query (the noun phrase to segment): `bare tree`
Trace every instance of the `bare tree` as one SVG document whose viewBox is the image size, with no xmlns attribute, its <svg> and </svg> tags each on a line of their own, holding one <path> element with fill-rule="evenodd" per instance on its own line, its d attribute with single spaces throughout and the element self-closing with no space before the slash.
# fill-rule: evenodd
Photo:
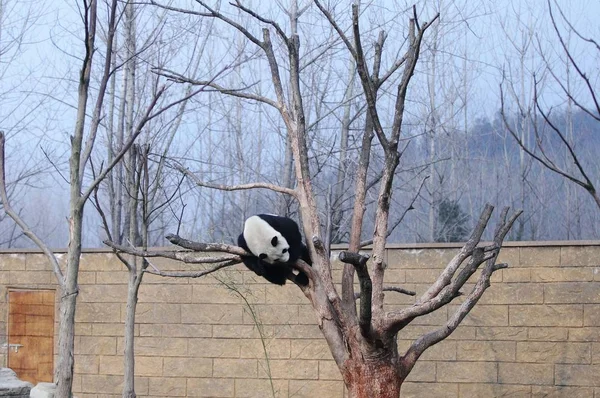
<svg viewBox="0 0 600 398">
<path fill-rule="evenodd" d="M 33 100 L 32 92 L 23 92 L 23 86 L 28 82 L 33 80 L 31 71 L 20 70 L 15 73 L 16 66 L 27 49 L 33 35 L 32 31 L 41 13 L 33 2 L 7 0 L 0 2 L 0 128 L 6 136 L 10 137 L 26 133 L 36 116 L 36 111 L 41 105 L 39 100 Z M 26 192 L 26 186 L 42 180 L 42 174 L 48 170 L 48 164 L 40 164 L 39 159 L 31 158 L 24 162 L 21 153 L 12 153 L 10 159 L 22 157 L 20 162 L 15 161 L 6 183 L 7 195 L 11 201 L 21 203 L 15 211 L 22 217 L 27 211 L 22 203 Z M 10 219 L 3 210 L 0 215 L 0 247 L 12 247 L 19 243 L 24 234 Z M 33 101 L 27 107 L 23 105 L 29 101 Z M 39 223 L 39 218 L 35 222 Z"/>
<path fill-rule="evenodd" d="M 78 287 L 78 276 L 81 254 L 84 208 L 90 196 L 113 169 L 120 162 L 143 131 L 148 123 L 176 105 L 186 100 L 198 92 L 194 92 L 168 103 L 159 105 L 159 101 L 166 90 L 166 86 L 160 84 L 157 77 L 148 100 L 141 108 L 141 115 L 131 130 L 131 134 L 124 140 L 121 147 L 106 163 L 102 162 L 99 168 L 93 169 L 92 157 L 103 117 L 103 105 L 110 76 L 115 72 L 115 66 L 112 61 L 113 51 L 113 43 L 121 16 L 117 0 L 100 4 L 95 0 L 85 0 L 81 2 L 82 30 L 84 53 L 78 81 L 77 110 L 73 133 L 70 142 L 70 148 L 68 180 L 69 184 L 69 240 L 65 268 L 61 268 L 57 257 L 10 205 L 6 191 L 4 135 L 0 135 L 0 197 L 6 214 L 10 216 L 28 238 L 32 240 L 43 252 L 52 266 L 61 293 L 58 338 L 58 366 L 56 372 L 57 389 L 56 395 L 62 397 L 70 397 L 72 392 L 74 357 L 74 325 Z M 98 84 L 95 91 L 90 84 L 96 53 L 104 56 L 98 66 Z M 104 43 L 97 40 L 100 28 L 105 32 Z M 92 170 L 92 178 L 88 180 L 86 172 Z M 87 104 L 93 100 L 93 105 Z"/>
<path fill-rule="evenodd" d="M 415 304 L 400 310 L 388 311 L 384 310 L 384 291 L 405 291 L 401 288 L 384 286 L 385 262 L 385 244 L 390 231 L 389 217 L 394 178 L 400 159 L 399 145 L 408 90 L 420 53 L 425 32 L 438 19 L 437 15 L 427 22 L 420 22 L 413 7 L 403 55 L 396 59 L 387 70 L 381 71 L 381 61 L 386 40 L 386 32 L 380 33 L 369 57 L 364 46 L 360 26 L 360 11 L 358 5 L 352 5 L 351 33 L 349 38 L 329 10 L 318 1 L 313 1 L 325 21 L 334 29 L 353 60 L 358 74 L 367 111 L 362 136 L 362 147 L 356 179 L 356 188 L 349 250 L 339 254 L 345 264 L 340 295 L 334 284 L 328 247 L 325 246 L 312 178 L 306 112 L 304 101 L 299 34 L 294 30 L 299 13 L 292 13 L 291 33 L 287 34 L 283 26 L 236 1 L 231 5 L 242 15 L 250 16 L 262 29 L 262 37 L 256 36 L 251 29 L 203 1 L 198 0 L 201 10 L 187 10 L 160 5 L 169 10 L 217 20 L 241 34 L 261 52 L 268 67 L 274 99 L 242 88 L 226 87 L 216 82 L 199 82 L 223 94 L 260 102 L 276 110 L 284 122 L 293 157 L 293 165 L 297 186 L 293 188 L 264 183 L 229 185 L 209 183 L 182 167 L 181 171 L 191 177 L 197 185 L 228 191 L 261 188 L 288 195 L 298 202 L 304 232 L 313 262 L 312 268 L 300 260 L 295 266 L 309 276 L 309 286 L 299 286 L 313 307 L 321 329 L 352 397 L 398 397 L 403 382 L 426 349 L 449 336 L 474 306 L 490 284 L 491 274 L 507 265 L 495 263 L 505 235 L 521 212 L 508 216 L 508 208 L 503 210 L 490 245 L 478 245 L 494 208 L 490 205 L 486 206 L 466 244 L 446 267 L 433 285 L 421 295 Z M 464 301 L 444 326 L 420 336 L 403 355 L 398 352 L 396 341 L 398 333 L 415 319 L 441 308 L 459 296 L 464 285 L 483 263 L 483 268 L 470 292 L 464 294 Z M 384 158 L 377 182 L 379 189 L 375 210 L 375 224 L 372 241 L 362 242 L 369 162 L 373 152 L 382 149 Z M 171 234 L 167 238 L 174 244 L 195 251 L 225 252 L 231 255 L 211 258 L 212 271 L 239 261 L 240 247 L 194 242 Z M 385 89 L 395 91 L 391 128 L 384 126 L 378 100 L 378 91 L 385 83 L 394 85 Z M 110 244 L 123 252 L 144 256 L 157 254 Z M 373 244 L 371 257 L 359 253 L 362 246 Z M 354 291 L 354 274 L 359 278 L 360 294 Z M 373 137 L 377 137 L 378 150 L 371 145 Z M 371 69 L 366 65 L 370 56 L 373 63 Z M 400 70 L 400 77 L 395 80 L 391 77 Z M 360 300 L 358 312 L 355 301 L 358 296 Z M 179 254 L 189 259 L 193 254 Z"/>
<path fill-rule="evenodd" d="M 150 149 L 149 145 L 140 146 L 136 145 L 132 149 L 131 154 L 132 162 L 129 166 L 135 166 L 132 172 L 133 178 L 127 180 L 130 185 L 124 187 L 129 194 L 129 212 L 128 242 L 138 242 L 145 251 L 148 246 L 148 234 L 152 210 L 150 197 L 151 187 L 148 161 Z M 124 332 L 124 381 L 122 397 L 127 398 L 136 398 L 135 385 L 134 328 L 139 289 L 142 282 L 144 273 L 148 265 L 147 261 L 132 255 L 127 257 L 117 254 L 118 259 L 126 266 L 128 273 L 128 283 Z M 96 207 L 101 216 L 108 239 L 113 240 L 110 224 L 103 210 L 96 189 L 94 198 Z"/>
<path fill-rule="evenodd" d="M 505 91 L 502 84 L 500 85 L 501 101 L 501 114 L 506 127 L 523 152 L 547 169 L 560 176 L 582 187 L 591 197 L 600 210 L 600 195 L 597 191 L 595 179 L 591 174 L 580 153 L 576 151 L 572 136 L 569 132 L 571 127 L 568 121 L 563 129 L 552 113 L 553 109 L 545 106 L 540 93 L 540 76 L 533 74 L 533 109 L 534 120 L 528 124 L 534 131 L 535 145 L 527 141 L 510 123 L 505 104 Z M 600 102 L 597 95 L 597 88 L 589 76 L 581 62 L 572 52 L 557 21 L 557 15 L 566 26 L 568 31 L 597 53 L 600 53 L 600 46 L 594 38 L 584 37 L 570 22 L 559 7 L 548 0 L 547 4 L 554 32 L 559 42 L 559 48 L 562 52 L 567 64 L 572 67 L 583 88 L 582 93 L 577 93 L 571 86 L 568 66 L 567 75 L 564 79 L 554 67 L 543 50 L 539 38 L 537 38 L 538 50 L 546 65 L 546 71 L 556 83 L 570 106 L 574 106 L 592 118 L 595 122 L 600 122 Z M 546 137 L 551 135 L 557 136 L 559 144 L 564 147 L 567 156 L 562 167 L 558 158 L 552 154 L 551 142 L 556 141 Z"/>
</svg>

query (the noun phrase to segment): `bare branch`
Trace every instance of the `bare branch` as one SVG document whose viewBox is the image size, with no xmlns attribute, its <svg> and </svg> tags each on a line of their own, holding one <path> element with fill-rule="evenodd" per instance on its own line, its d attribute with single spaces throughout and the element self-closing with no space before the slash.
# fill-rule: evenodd
<svg viewBox="0 0 600 398">
<path fill-rule="evenodd" d="M 242 262 L 238 255 L 234 257 L 230 256 L 211 257 L 200 255 L 196 253 L 188 251 L 167 251 L 153 250 L 151 251 L 138 249 L 132 246 L 123 246 L 108 240 L 102 242 L 119 253 L 124 253 L 133 255 L 137 257 L 151 258 L 156 257 L 166 258 L 192 264 L 201 264 L 205 263 L 208 264 L 236 261 L 235 263 Z"/>
<path fill-rule="evenodd" d="M 256 182 L 257 183 L 252 183 L 228 186 L 228 185 L 208 183 L 200 180 L 198 176 L 193 173 L 188 169 L 179 164 L 175 164 L 172 166 L 188 177 L 198 186 L 203 187 L 226 191 L 246 190 L 253 189 L 268 189 L 277 192 L 287 194 L 297 199 L 297 193 L 294 189 L 278 186 L 273 184 Z"/>
<path fill-rule="evenodd" d="M 264 103 L 273 107 L 279 110 L 279 105 L 274 101 L 266 97 L 244 91 L 250 87 L 250 86 L 242 88 L 233 89 L 224 87 L 214 82 L 214 79 L 210 80 L 196 80 L 182 75 L 173 71 L 162 69 L 156 71 L 157 73 L 173 81 L 180 83 L 189 83 L 193 85 L 210 87 L 223 94 Z"/>
<path fill-rule="evenodd" d="M 555 32 L 558 37 L 562 47 L 565 53 L 569 59 L 579 75 L 584 81 L 595 105 L 597 114 L 594 116 L 598 121 L 598 114 L 600 114 L 600 104 L 598 100 L 594 89 L 591 83 L 589 78 L 580 68 L 578 63 L 574 60 L 570 51 L 562 36 L 554 18 L 551 5 L 550 0 L 548 0 L 548 4 L 549 10 L 550 15 Z M 593 115 L 590 111 L 587 113 Z"/>
<path fill-rule="evenodd" d="M 153 266 L 150 268 L 146 268 L 145 272 L 156 275 L 166 277 L 196 278 L 202 277 L 215 272 L 219 270 L 239 263 L 239 261 L 231 260 L 231 261 L 216 265 L 208 270 L 200 271 L 164 271 L 160 270 Z"/>
<path fill-rule="evenodd" d="M 0 131 L 0 199 L 2 203 L 4 211 L 21 229 L 24 235 L 26 236 L 40 248 L 52 266 L 54 274 L 61 289 L 64 289 L 65 285 L 63 274 L 60 268 L 57 258 L 47 245 L 33 232 L 25 221 L 20 217 L 18 213 L 14 211 L 9 201 L 6 189 L 5 168 L 5 137 L 4 132 Z"/>
<path fill-rule="evenodd" d="M 374 85 L 367 68 L 361 42 L 358 5 L 353 3 L 352 8 L 353 29 L 355 45 L 355 58 L 357 66 L 357 70 L 362 84 L 369 112 L 371 117 L 375 132 L 382 146 L 387 153 L 389 150 L 389 144 L 378 115 L 376 104 L 376 93 Z"/>
<path fill-rule="evenodd" d="M 367 183 L 374 129 L 371 112 L 367 111 L 366 115 L 356 178 L 355 196 L 352 217 L 352 224 L 350 233 L 349 252 L 358 252 L 361 246 L 360 241 L 362 232 L 365 209 L 366 194 L 370 188 Z M 346 311 L 352 319 L 356 318 L 356 306 L 354 300 L 354 267 L 350 265 L 345 265 L 342 278 L 342 298 L 344 307 Z M 377 81 L 380 68 L 381 56 L 377 54 L 382 51 L 385 35 L 380 33 L 379 41 L 376 45 L 376 54 L 374 58 L 373 71 L 373 79 Z M 377 95 L 378 85 L 375 88 L 375 95 Z"/>
<path fill-rule="evenodd" d="M 360 294 L 363 299 L 361 299 L 359 317 L 359 324 L 362 335 L 366 337 L 370 334 L 372 311 L 371 307 L 372 299 L 372 282 L 368 272 L 367 263 L 369 256 L 350 252 L 342 251 L 339 255 L 339 259 L 343 262 L 353 265 L 356 271 L 360 286 Z"/>
<path fill-rule="evenodd" d="M 420 298 L 418 302 L 424 302 L 429 300 L 436 296 L 443 288 L 449 284 L 456 271 L 465 260 L 472 255 L 475 248 L 480 241 L 483 233 L 488 223 L 494 209 L 492 205 L 486 204 L 477 224 L 470 237 L 466 243 L 455 257 L 451 260 L 435 282 Z"/>
<path fill-rule="evenodd" d="M 155 94 L 153 99 L 146 110 L 146 112 L 138 124 L 135 130 L 131 135 L 127 142 L 124 143 L 122 148 L 119 153 L 115 155 L 111 163 L 107 165 L 107 168 L 99 173 L 97 177 L 82 195 L 81 203 L 85 202 L 85 201 L 93 191 L 97 185 L 101 183 L 109 172 L 120 162 L 123 157 L 129 150 L 143 130 L 144 126 L 153 118 L 158 114 L 152 114 L 152 111 L 156 105 L 159 99 L 165 91 L 167 87 L 161 87 Z M 160 112 L 166 109 L 166 107 L 159 111 Z"/>
<path fill-rule="evenodd" d="M 260 47 L 262 47 L 263 43 L 253 35 L 249 31 L 239 24 L 220 13 L 209 6 L 203 1 L 199 0 L 194 0 L 209 12 L 199 12 L 191 10 L 168 6 L 158 3 L 154 0 L 150 0 L 152 4 L 164 9 L 181 13 L 186 14 L 199 16 L 204 17 L 216 18 L 224 22 L 233 27 L 240 32 L 245 36 L 251 41 Z"/>
<path fill-rule="evenodd" d="M 385 291 L 396 292 L 402 294 L 411 296 L 415 296 L 416 292 L 414 291 L 399 287 L 385 287 L 381 290 Z M 361 293 L 355 293 L 354 298 L 356 299 L 360 299 L 361 297 Z"/>
<path fill-rule="evenodd" d="M 507 264 L 495 264 L 492 262 L 488 262 L 477 282 L 475 286 L 456 312 L 452 316 L 443 327 L 428 333 L 415 340 L 406 353 L 399 361 L 399 367 L 402 375 L 407 375 L 412 369 L 417 360 L 426 349 L 448 337 L 458 326 L 479 300 L 485 291 L 490 285 L 490 280 L 492 273 L 500 269 L 507 268 Z"/>
<path fill-rule="evenodd" d="M 449 264 L 431 288 L 413 306 L 386 314 L 386 329 L 394 333 L 404 327 L 415 318 L 436 310 L 449 303 L 460 294 L 460 290 L 482 263 L 487 261 L 487 269 L 490 275 L 496 268 L 495 262 L 506 234 L 523 211 L 516 211 L 507 221 L 508 207 L 503 210 L 495 231 L 493 245 L 488 247 L 475 247 L 479 242 L 476 237 L 481 237 L 482 231 L 488 223 L 493 207 L 488 204 L 483 212 L 479 222 L 474 231 L 471 238 Z M 462 262 L 470 255 L 470 260 L 454 280 L 450 280 Z"/>
<path fill-rule="evenodd" d="M 79 168 L 80 180 L 82 180 L 87 162 L 90 158 L 96 139 L 97 132 L 101 119 L 100 115 L 104 101 L 106 90 L 111 73 L 111 63 L 113 51 L 113 40 L 115 35 L 116 29 L 117 0 L 112 0 L 110 12 L 109 24 L 107 28 L 108 34 L 106 40 L 106 52 L 105 61 L 103 69 L 103 73 L 98 91 L 98 95 L 91 120 L 90 131 L 83 151 Z"/>
<path fill-rule="evenodd" d="M 336 31 L 342 40 L 353 57 L 353 58 L 357 59 L 357 55 L 356 51 L 347 37 L 343 31 L 339 26 L 328 10 L 324 8 L 322 4 L 318 0 L 314 0 L 314 2 L 322 13 L 326 17 L 330 24 Z"/>
<path fill-rule="evenodd" d="M 290 46 L 289 39 L 285 33 L 282 29 L 277 23 L 272 20 L 263 17 L 254 11 L 242 5 L 239 0 L 235 0 L 235 3 L 231 2 L 229 4 L 245 12 L 261 22 L 268 24 L 274 27 L 278 34 L 282 39 L 287 46 Z"/>
<path fill-rule="evenodd" d="M 559 137 L 567 149 L 572 159 L 580 173 L 583 177 L 585 181 L 585 185 L 584 187 L 593 197 L 600 208 L 600 199 L 597 195 L 594 184 L 588 176 L 571 144 L 560 130 L 550 119 L 548 114 L 542 110 L 538 100 L 537 83 L 534 86 L 534 94 L 535 98 L 534 101 L 538 110 L 544 119 L 544 120 Z M 538 147 L 542 148 L 541 143 Z"/>
<path fill-rule="evenodd" d="M 500 84 L 500 92 L 501 108 L 500 112 L 505 126 L 508 131 L 523 151 L 543 165 L 543 166 L 556 173 L 579 185 L 589 191 L 590 187 L 587 183 L 568 173 L 559 168 L 552 162 L 539 156 L 528 147 L 525 144 L 511 127 L 505 112 L 504 99 L 502 84 Z"/>
<path fill-rule="evenodd" d="M 434 16 L 433 19 L 427 22 L 420 28 L 416 13 L 416 6 L 413 6 L 414 17 L 411 21 L 409 28 L 409 47 L 405 55 L 407 60 L 404 69 L 402 78 L 397 91 L 394 119 L 391 130 L 391 137 L 390 142 L 395 145 L 399 139 L 402 126 L 406 96 L 409 84 L 414 72 L 419 57 L 422 40 L 425 32 L 439 17 L 439 13 Z M 415 26 L 417 31 L 415 34 Z"/>
<path fill-rule="evenodd" d="M 414 209 L 413 206 L 416 200 L 420 195 L 420 193 L 425 183 L 430 176 L 426 176 L 422 181 L 415 196 L 414 196 L 409 205 L 404 211 L 400 217 L 388 230 L 386 237 L 389 237 L 393 232 L 397 226 L 401 224 L 405 217 L 408 212 Z M 361 242 L 360 245 L 361 248 L 372 244 L 374 239 L 370 239 Z"/>
<path fill-rule="evenodd" d="M 165 237 L 173 244 L 181 247 L 187 249 L 194 251 L 207 252 L 223 252 L 232 254 L 240 256 L 247 256 L 252 255 L 240 247 L 226 244 L 222 243 L 204 243 L 192 241 L 173 234 L 170 234 Z"/>
</svg>

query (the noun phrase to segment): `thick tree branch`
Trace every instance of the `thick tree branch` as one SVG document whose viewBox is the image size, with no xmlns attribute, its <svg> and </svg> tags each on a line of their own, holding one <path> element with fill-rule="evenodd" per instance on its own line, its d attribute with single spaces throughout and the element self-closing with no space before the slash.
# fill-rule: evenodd
<svg viewBox="0 0 600 398">
<path fill-rule="evenodd" d="M 128 246 L 120 245 L 109 240 L 105 240 L 103 243 L 112 248 L 119 253 L 124 253 L 136 256 L 137 257 L 152 258 L 158 257 L 171 259 L 191 264 L 207 263 L 205 264 L 228 262 L 235 261 L 234 264 L 241 262 L 239 255 L 234 257 L 230 256 L 213 257 L 201 255 L 200 254 L 188 251 L 164 251 L 153 250 L 151 251 L 138 249 L 132 246 Z"/>
<path fill-rule="evenodd" d="M 455 313 L 451 317 L 443 327 L 428 333 L 415 340 L 406 353 L 401 358 L 399 362 L 399 369 L 402 375 L 406 376 L 413 368 L 417 360 L 426 349 L 448 337 L 458 326 L 466 316 L 470 312 L 486 290 L 490 285 L 490 280 L 492 273 L 500 269 L 506 268 L 508 264 L 497 264 L 491 259 L 487 264 L 479 278 L 475 286 Z"/>
<path fill-rule="evenodd" d="M 221 252 L 228 253 L 240 256 L 247 255 L 251 255 L 240 247 L 232 245 L 221 243 L 207 243 L 197 242 L 186 239 L 174 234 L 170 234 L 165 237 L 169 241 L 173 244 L 189 250 L 203 252 Z"/>
<path fill-rule="evenodd" d="M 414 17 L 411 19 L 409 29 L 409 46 L 405 55 L 407 60 L 404 69 L 402 78 L 397 90 L 394 119 L 391 130 L 391 135 L 390 142 L 396 146 L 399 139 L 402 126 L 406 96 L 409 84 L 414 72 L 419 57 L 422 40 L 425 32 L 439 17 L 439 13 L 434 16 L 433 19 L 427 22 L 420 28 L 416 12 L 416 6 L 413 6 Z M 415 35 L 415 27 L 417 31 Z"/>
<path fill-rule="evenodd" d="M 369 256 L 351 252 L 342 251 L 339 255 L 340 261 L 350 264 L 355 268 L 357 276 L 359 280 L 360 288 L 360 294 L 363 298 L 360 303 L 359 322 L 360 329 L 363 336 L 367 337 L 370 333 L 372 314 L 371 310 L 372 292 L 372 282 L 368 272 L 367 263 Z"/>
<path fill-rule="evenodd" d="M 366 208 L 365 204 L 366 194 L 371 186 L 367 184 L 368 174 L 374 130 L 371 113 L 367 111 L 363 133 L 361 148 L 356 179 L 355 198 L 352 215 L 352 223 L 350 235 L 349 251 L 357 254 L 362 246 L 360 241 L 363 228 L 364 215 Z M 344 266 L 342 281 L 342 295 L 343 305 L 347 314 L 352 319 L 357 317 L 354 299 L 354 274 L 355 270 L 353 266 L 348 264 Z M 380 33 L 378 41 L 375 45 L 375 55 L 374 59 L 372 80 L 377 83 L 381 64 L 383 45 L 386 37 L 384 33 Z M 377 100 L 379 85 L 374 84 L 374 88 L 375 100 Z"/>
<path fill-rule="evenodd" d="M 386 238 L 390 236 L 397 227 L 401 224 L 405 217 L 408 212 L 414 209 L 413 205 L 419 196 L 422 189 L 425 183 L 430 176 L 426 176 L 422 181 L 419 187 L 417 192 L 409 204 L 396 222 L 390 227 L 388 229 L 386 236 Z M 360 245 L 361 248 L 372 244 L 374 239 L 370 239 L 361 242 Z"/>
<path fill-rule="evenodd" d="M 418 302 L 424 302 L 429 300 L 436 296 L 444 287 L 448 285 L 459 267 L 468 257 L 472 256 L 475 249 L 479 243 L 482 235 L 488 223 L 494 209 L 492 205 L 486 204 L 477 224 L 470 237 L 466 243 L 455 257 L 451 260 L 435 282 L 430 287 L 420 298 Z"/>
<path fill-rule="evenodd" d="M 516 211 L 507 221 L 508 208 L 503 209 L 494 234 L 494 241 L 491 246 L 483 247 L 476 247 L 479 242 L 476 238 L 481 237 L 482 231 L 489 220 L 493 207 L 487 205 L 471 238 L 449 264 L 438 279 L 426 293 L 413 306 L 386 314 L 386 324 L 385 329 L 394 334 L 409 323 L 415 318 L 429 313 L 436 310 L 449 303 L 460 294 L 460 290 L 471 276 L 479 267 L 482 263 L 487 261 L 489 267 L 493 268 L 504 238 L 522 211 Z M 451 279 L 462 262 L 469 257 L 469 261 L 455 279 Z"/>
<path fill-rule="evenodd" d="M 375 85 L 369 74 L 364 55 L 361 42 L 359 19 L 359 12 L 357 4 L 352 4 L 352 12 L 353 30 L 355 45 L 355 59 L 357 66 L 357 70 L 360 78 L 367 103 L 368 110 L 370 114 L 376 135 L 386 153 L 389 151 L 389 144 L 381 123 L 377 110 L 376 103 L 377 102 Z"/>
</svg>

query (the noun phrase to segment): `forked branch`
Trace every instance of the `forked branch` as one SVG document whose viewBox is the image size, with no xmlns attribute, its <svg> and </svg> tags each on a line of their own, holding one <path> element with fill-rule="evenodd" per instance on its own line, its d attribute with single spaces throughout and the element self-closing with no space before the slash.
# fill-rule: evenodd
<svg viewBox="0 0 600 398">
<path fill-rule="evenodd" d="M 466 316 L 473 308 L 486 290 L 490 285 L 490 279 L 493 272 L 507 267 L 507 264 L 495 264 L 494 259 L 490 259 L 481 274 L 475 286 L 458 309 L 450 318 L 445 325 L 440 328 L 425 334 L 415 340 L 400 361 L 399 366 L 401 375 L 408 375 L 414 366 L 417 360 L 426 349 L 448 337 L 459 325 Z"/>
<path fill-rule="evenodd" d="M 340 261 L 351 265 L 355 268 L 357 277 L 359 278 L 361 302 L 360 301 L 359 324 L 361 332 L 365 337 L 369 335 L 370 331 L 372 315 L 371 309 L 372 297 L 372 282 L 368 272 L 367 263 L 369 256 L 357 253 L 342 251 L 339 256 Z"/>
<path fill-rule="evenodd" d="M 497 226 L 495 230 L 493 243 L 488 246 L 477 246 L 491 215 L 493 209 L 492 205 L 487 205 L 483 212 L 470 240 L 466 243 L 457 256 L 451 260 L 438 279 L 432 286 L 413 306 L 386 314 L 386 329 L 392 333 L 396 333 L 417 317 L 430 313 L 449 303 L 460 294 L 460 290 L 482 263 L 487 262 L 490 274 L 496 270 L 495 263 L 504 238 L 522 211 L 517 211 L 507 220 L 508 208 L 503 209 Z M 468 262 L 459 273 L 455 275 L 460 266 L 468 258 Z"/>
<path fill-rule="evenodd" d="M 232 185 L 214 184 L 203 181 L 195 174 L 188 169 L 177 163 L 174 163 L 172 167 L 176 169 L 189 178 L 198 186 L 203 187 L 225 191 L 247 190 L 252 189 L 267 189 L 292 196 L 292 197 L 297 198 L 297 193 L 294 189 L 282 187 L 277 185 L 257 182 L 237 185 Z"/>
<path fill-rule="evenodd" d="M 490 284 L 491 275 L 499 269 L 508 268 L 506 263 L 497 264 L 496 260 L 504 238 L 522 211 L 516 211 L 507 221 L 508 208 L 504 208 L 494 234 L 493 245 L 488 247 L 479 247 L 475 249 L 469 263 L 461 272 L 454 281 L 440 292 L 431 302 L 447 294 L 452 294 L 458 291 L 476 270 L 482 262 L 481 258 L 485 259 L 486 264 L 474 287 L 457 310 L 450 318 L 446 324 L 440 328 L 423 335 L 413 342 L 398 364 L 401 375 L 407 375 L 412 369 L 417 360 L 426 349 L 448 337 L 459 325 L 476 304 Z"/>
</svg>

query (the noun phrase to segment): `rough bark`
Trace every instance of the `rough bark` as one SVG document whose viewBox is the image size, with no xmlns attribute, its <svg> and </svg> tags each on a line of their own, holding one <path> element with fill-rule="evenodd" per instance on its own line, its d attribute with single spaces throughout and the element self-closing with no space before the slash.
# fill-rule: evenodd
<svg viewBox="0 0 600 398">
<path fill-rule="evenodd" d="M 360 359 L 356 360 L 349 360 L 345 363 L 342 374 L 350 398 L 398 398 L 400 394 L 401 386 L 404 380 L 398 371 L 398 365 L 389 359 Z"/>
</svg>

